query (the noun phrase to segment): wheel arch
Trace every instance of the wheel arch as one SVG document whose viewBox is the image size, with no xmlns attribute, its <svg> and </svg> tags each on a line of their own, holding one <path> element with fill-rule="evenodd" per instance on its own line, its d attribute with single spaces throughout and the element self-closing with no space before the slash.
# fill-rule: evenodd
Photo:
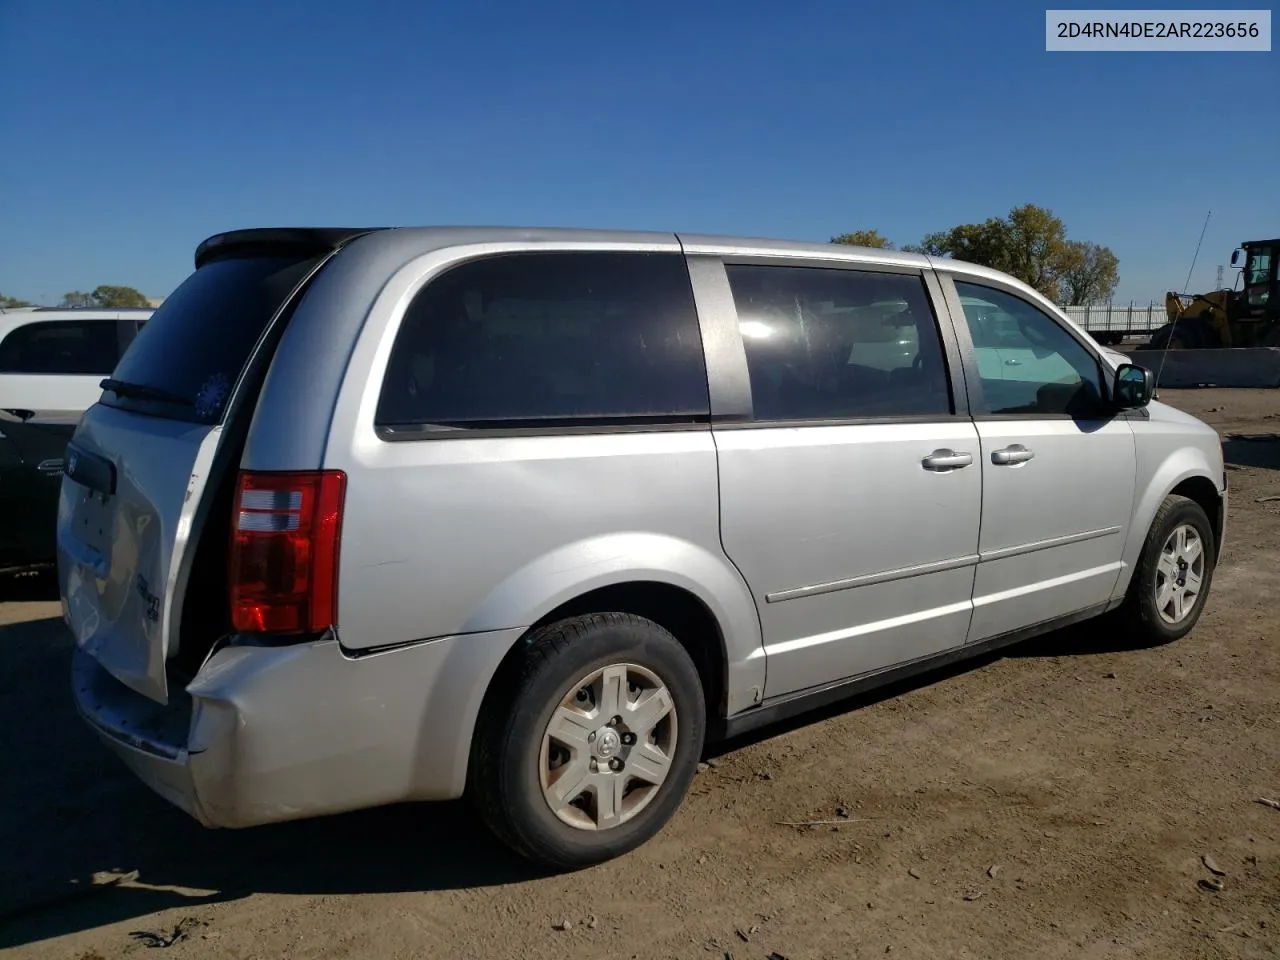
<svg viewBox="0 0 1280 960">
<path fill-rule="evenodd" d="M 1215 558 L 1220 550 L 1225 518 L 1222 500 L 1218 489 L 1214 482 L 1204 475 L 1192 475 L 1182 480 L 1170 490 L 1168 495 L 1178 495 L 1186 497 L 1199 505 L 1209 518 L 1214 537 Z"/>
<path fill-rule="evenodd" d="M 723 555 L 692 542 L 663 534 L 628 532 L 571 543 L 531 561 L 495 586 L 466 623 L 466 633 L 522 626 L 527 631 L 554 619 L 592 612 L 625 612 L 653 619 L 697 652 L 695 663 L 719 677 L 709 688 L 708 710 L 713 714 L 729 715 L 757 702 L 764 689 L 765 663 L 759 617 L 751 591 L 735 567 Z"/>
<path fill-rule="evenodd" d="M 649 620 L 671 633 L 690 656 L 698 672 L 708 712 L 708 722 L 712 729 L 730 711 L 732 685 L 730 653 L 724 624 L 704 599 L 685 587 L 663 580 L 645 578 L 621 580 L 585 589 L 541 613 L 511 646 L 490 679 L 485 694 L 486 703 L 500 699 L 505 685 L 518 671 L 523 650 L 530 636 L 540 628 L 559 621 L 595 613 L 626 613 Z M 763 691 L 763 675 L 759 687 Z"/>
<path fill-rule="evenodd" d="M 532 635 L 540 628 L 556 622 L 594 613 L 627 613 L 652 621 L 673 635 L 689 655 L 695 665 L 707 708 L 707 731 L 712 734 L 720 729 L 730 707 L 732 684 L 728 651 L 723 625 L 704 600 L 691 591 L 666 581 L 650 579 L 627 579 L 583 591 L 545 611 L 512 644 L 488 680 L 480 705 L 480 714 L 501 708 L 510 701 L 511 692 L 519 676 L 524 650 Z M 482 724 L 476 723 L 472 728 L 469 755 L 473 759 L 483 733 Z M 758 688 L 763 692 L 763 674 Z M 473 760 L 468 760 L 468 768 L 475 766 Z"/>
<path fill-rule="evenodd" d="M 632 580 L 592 589 L 569 600 L 549 611 L 530 627 L 530 632 L 550 623 L 592 613 L 614 612 L 631 614 L 652 621 L 673 635 L 690 656 L 698 670 L 710 718 L 725 715 L 729 688 L 727 651 L 723 627 L 705 602 L 687 589 L 657 580 Z"/>
<path fill-rule="evenodd" d="M 1128 531 L 1122 559 L 1123 567 L 1112 596 L 1114 602 L 1125 596 L 1156 512 L 1169 495 L 1186 496 L 1204 508 L 1213 528 L 1216 548 L 1220 546 L 1225 519 L 1221 495 L 1214 478 L 1214 470 L 1205 454 L 1196 448 L 1187 447 L 1177 450 L 1175 454 L 1167 458 L 1145 486 L 1137 491 L 1132 521 Z"/>
</svg>

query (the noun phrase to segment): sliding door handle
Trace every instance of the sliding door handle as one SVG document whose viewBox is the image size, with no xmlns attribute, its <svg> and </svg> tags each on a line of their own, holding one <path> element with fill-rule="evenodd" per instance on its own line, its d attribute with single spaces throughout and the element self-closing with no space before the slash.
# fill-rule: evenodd
<svg viewBox="0 0 1280 960">
<path fill-rule="evenodd" d="M 973 461 L 972 454 L 963 452 L 956 452 L 950 449 L 939 449 L 922 459 L 922 465 L 926 470 L 939 471 L 947 471 L 964 467 L 970 465 Z"/>
<path fill-rule="evenodd" d="M 1030 461 L 1034 456 L 1034 452 L 1022 445 L 1015 443 L 1005 448 L 994 450 L 991 455 L 992 463 L 998 465 L 1015 465 Z"/>
</svg>

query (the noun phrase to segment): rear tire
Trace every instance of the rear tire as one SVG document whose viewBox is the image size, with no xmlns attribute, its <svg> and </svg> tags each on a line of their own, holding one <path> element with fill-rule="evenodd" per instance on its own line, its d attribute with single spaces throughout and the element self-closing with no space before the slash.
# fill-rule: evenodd
<svg viewBox="0 0 1280 960">
<path fill-rule="evenodd" d="M 483 708 L 473 751 L 469 792 L 492 833 L 521 856 L 552 869 L 576 869 L 616 858 L 644 844 L 664 827 L 681 804 L 696 771 L 705 736 L 705 703 L 699 675 L 690 655 L 671 634 L 653 622 L 627 613 L 600 613 L 560 621 L 538 629 L 527 640 L 520 657 L 498 681 Z"/>
<path fill-rule="evenodd" d="M 1123 604 L 1117 611 L 1119 621 L 1130 635 L 1141 642 L 1153 645 L 1166 644 L 1182 638 L 1194 628 L 1201 615 L 1211 587 L 1216 555 L 1216 543 L 1212 526 L 1203 508 L 1191 499 L 1171 494 L 1164 500 L 1153 519 Z"/>
</svg>

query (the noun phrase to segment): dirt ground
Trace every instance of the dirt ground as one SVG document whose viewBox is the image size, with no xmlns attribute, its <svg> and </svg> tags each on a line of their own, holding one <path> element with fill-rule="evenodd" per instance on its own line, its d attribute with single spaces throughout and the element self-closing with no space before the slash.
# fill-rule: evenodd
<svg viewBox="0 0 1280 960">
<path fill-rule="evenodd" d="M 1135 649 L 1089 624 L 769 731 L 713 757 L 674 821 L 653 843 L 620 861 L 568 876 L 537 876 L 491 841 L 462 806 L 396 808 L 241 832 L 205 831 L 136 782 L 72 715 L 67 678 L 70 641 L 41 582 L 10 584 L 0 616 L 0 948 L 16 957 L 79 960 L 148 956 L 160 946 L 170 958 L 445 957 L 789 958 L 1248 958 L 1280 956 L 1280 812 L 1256 801 L 1280 796 L 1280 500 L 1280 460 L 1280 391 L 1165 391 L 1164 399 L 1207 419 L 1223 432 L 1232 469 L 1227 548 L 1201 625 L 1169 648 Z M 808 830 L 778 822 L 837 819 L 842 807 L 847 821 Z"/>
</svg>

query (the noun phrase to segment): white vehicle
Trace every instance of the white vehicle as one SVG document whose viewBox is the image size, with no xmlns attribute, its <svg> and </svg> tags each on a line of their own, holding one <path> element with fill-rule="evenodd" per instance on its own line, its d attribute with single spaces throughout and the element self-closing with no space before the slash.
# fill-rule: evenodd
<svg viewBox="0 0 1280 960">
<path fill-rule="evenodd" d="M 100 382 L 110 376 L 121 356 L 154 311 L 150 308 L 126 309 L 89 309 L 27 308 L 0 312 L 0 410 L 21 411 L 28 416 L 79 414 L 95 403 L 102 393 Z"/>
</svg>

